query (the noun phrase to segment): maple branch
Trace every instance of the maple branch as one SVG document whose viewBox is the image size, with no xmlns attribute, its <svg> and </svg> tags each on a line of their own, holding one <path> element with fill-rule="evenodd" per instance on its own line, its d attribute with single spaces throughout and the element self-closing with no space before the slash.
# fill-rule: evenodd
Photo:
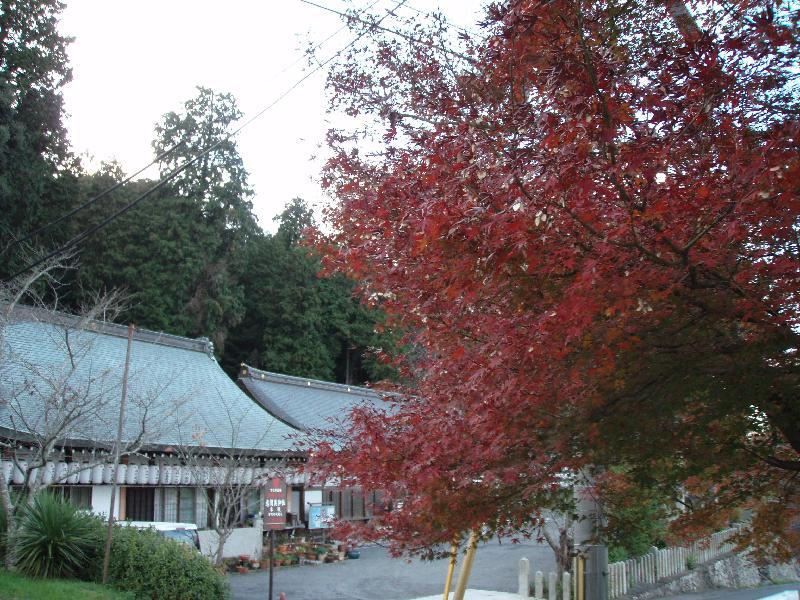
<svg viewBox="0 0 800 600">
<path fill-rule="evenodd" d="M 613 124 L 605 95 L 600 88 L 591 53 L 584 34 L 584 20 L 580 2 L 575 2 L 576 9 L 577 27 L 583 59 L 583 64 L 588 75 L 594 92 L 600 102 L 603 119 L 606 129 L 609 133 L 613 131 Z M 617 191 L 621 200 L 629 207 L 639 210 L 627 190 L 617 176 L 613 169 L 617 166 L 615 145 L 609 142 L 602 135 L 600 143 L 612 167 L 608 174 L 613 186 Z M 642 249 L 640 244 L 637 240 L 637 245 Z"/>
<path fill-rule="evenodd" d="M 698 241 L 719 224 L 734 211 L 738 203 L 732 200 L 725 209 L 713 220 L 705 227 L 696 233 L 680 250 L 681 254 L 687 257 L 686 259 L 688 262 L 688 252 Z"/>
<path fill-rule="evenodd" d="M 635 243 L 627 243 L 611 240 L 588 223 L 583 220 L 571 209 L 565 203 L 564 206 L 557 206 L 551 203 L 550 206 L 564 211 L 592 235 L 606 243 L 619 247 L 629 249 L 636 249 L 640 251 L 652 261 L 662 266 L 669 267 L 676 267 L 680 263 L 671 262 L 662 258 L 642 245 L 637 236 L 634 235 Z M 536 203 L 533 198 L 527 190 L 518 174 L 515 171 L 512 176 L 516 185 L 527 199 L 532 203 Z"/>
<path fill-rule="evenodd" d="M 415 114 L 393 111 L 389 114 L 390 123 L 394 124 L 397 121 L 401 119 L 406 118 L 417 120 L 429 123 L 435 126 L 441 126 L 445 121 L 436 121 L 431 118 Z"/>
<path fill-rule="evenodd" d="M 742 449 L 759 460 L 777 468 L 778 468 L 788 471 L 800 473 L 800 461 L 780 459 L 773 456 L 763 456 L 753 450 L 745 445 L 739 445 Z"/>
</svg>

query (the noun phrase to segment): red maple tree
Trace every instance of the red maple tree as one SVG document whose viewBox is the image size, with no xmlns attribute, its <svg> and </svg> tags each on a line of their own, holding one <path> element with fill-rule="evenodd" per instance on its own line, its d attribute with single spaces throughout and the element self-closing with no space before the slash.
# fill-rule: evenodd
<svg viewBox="0 0 800 600">
<path fill-rule="evenodd" d="M 690 487 L 696 502 L 675 527 L 711 523 L 702 515 L 749 503 L 756 510 L 752 531 L 763 548 L 785 554 L 798 542 L 786 528 L 798 512 L 800 445 L 798 268 L 800 264 L 800 108 L 798 80 L 798 12 L 794 4 L 780 1 L 677 2 L 670 0 L 515 0 L 489 7 L 483 35 L 465 40 L 460 54 L 446 49 L 447 32 L 417 26 L 404 38 L 377 31 L 355 47 L 330 75 L 333 106 L 361 118 L 358 130 L 329 134 L 332 156 L 324 177 L 336 200 L 328 216 L 333 233 L 317 240 L 327 247 L 330 267 L 346 270 L 364 282 L 365 297 L 379 303 L 408 334 L 414 350 L 406 365 L 414 385 L 388 416 L 361 409 L 336 443 L 321 442 L 312 463 L 324 472 L 404 500 L 401 509 L 387 514 L 373 534 L 393 537 L 395 551 L 419 552 L 483 524 L 500 531 L 525 529 L 545 502 L 563 488 L 563 475 L 590 465 L 623 465 L 632 481 L 676 491 Z"/>
</svg>

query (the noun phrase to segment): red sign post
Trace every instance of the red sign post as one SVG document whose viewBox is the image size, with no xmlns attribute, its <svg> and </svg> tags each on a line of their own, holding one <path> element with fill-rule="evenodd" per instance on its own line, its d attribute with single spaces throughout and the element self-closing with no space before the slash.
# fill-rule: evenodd
<svg viewBox="0 0 800 600">
<path fill-rule="evenodd" d="M 275 529 L 283 529 L 286 525 L 287 506 L 286 489 L 285 482 L 281 479 L 276 477 L 269 480 L 268 486 L 266 490 L 263 515 L 264 530 Z"/>
</svg>

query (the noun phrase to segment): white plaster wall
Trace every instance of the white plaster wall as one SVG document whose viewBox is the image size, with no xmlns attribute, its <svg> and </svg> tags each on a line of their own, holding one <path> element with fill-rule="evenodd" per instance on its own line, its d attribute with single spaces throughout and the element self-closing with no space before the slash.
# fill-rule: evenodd
<svg viewBox="0 0 800 600">
<path fill-rule="evenodd" d="M 263 531 L 262 527 L 252 527 L 250 528 L 240 528 L 234 529 L 226 541 L 223 552 L 223 558 L 235 557 L 242 555 L 247 555 L 253 558 L 260 559 L 262 555 L 262 535 Z M 216 551 L 218 543 L 218 536 L 216 532 L 212 530 L 199 530 L 199 535 L 202 553 L 207 556 L 212 556 Z"/>
<path fill-rule="evenodd" d="M 92 486 L 92 512 L 99 515 L 107 516 L 110 504 L 112 485 L 100 485 L 98 486 Z M 120 506 L 121 488 L 118 488 L 115 499 L 114 518 L 118 518 Z"/>
</svg>

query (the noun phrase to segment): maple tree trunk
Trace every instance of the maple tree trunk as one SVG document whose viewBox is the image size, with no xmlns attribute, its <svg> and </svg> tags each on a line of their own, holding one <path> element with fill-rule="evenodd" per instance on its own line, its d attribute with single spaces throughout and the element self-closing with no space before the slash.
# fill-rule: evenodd
<svg viewBox="0 0 800 600">
<path fill-rule="evenodd" d="M 702 32 L 688 8 L 684 2 L 680 0 L 668 0 L 666 4 L 667 10 L 681 33 L 688 43 L 696 43 L 702 36 Z"/>
<path fill-rule="evenodd" d="M 555 556 L 559 580 L 563 580 L 563 573 L 571 571 L 571 560 L 574 546 L 571 534 L 572 520 L 569 515 L 565 515 L 565 520 L 564 525 L 558 527 L 558 539 L 553 536 L 543 528 L 542 531 L 545 540 L 551 548 Z"/>
<path fill-rule="evenodd" d="M 571 571 L 571 559 L 573 551 L 573 541 L 568 530 L 565 528 L 560 531 L 559 540 L 559 550 L 556 557 L 557 559 L 558 581 L 563 581 L 563 573 Z"/>
<path fill-rule="evenodd" d="M 12 503 L 8 484 L 4 476 L 0 478 L 0 501 L 6 516 L 6 545 L 5 568 L 8 570 L 14 570 L 15 564 L 14 553 L 8 548 L 8 544 L 16 532 L 14 513 L 14 508 Z"/>
<path fill-rule="evenodd" d="M 795 399 L 788 399 L 782 395 L 774 394 L 769 400 L 765 411 L 770 421 L 783 435 L 790 446 L 800 455 L 800 403 Z M 770 457 L 765 460 L 776 467 L 795 472 L 800 472 L 800 460 L 786 460 Z"/>
</svg>

